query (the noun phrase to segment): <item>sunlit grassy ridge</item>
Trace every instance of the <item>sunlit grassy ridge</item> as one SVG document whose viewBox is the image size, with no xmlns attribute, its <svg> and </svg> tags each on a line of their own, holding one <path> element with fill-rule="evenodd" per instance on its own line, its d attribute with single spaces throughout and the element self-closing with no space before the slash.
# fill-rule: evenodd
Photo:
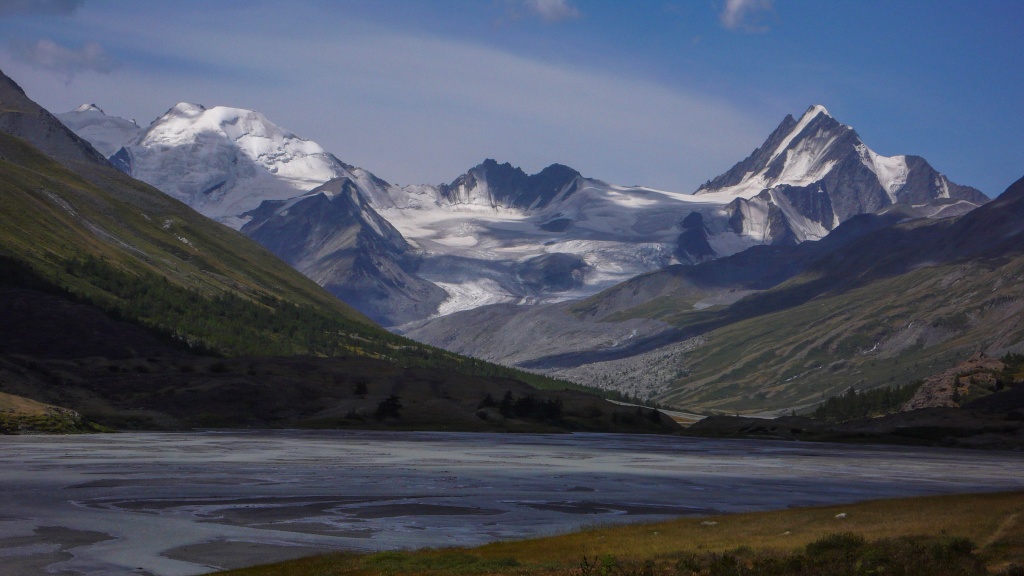
<svg viewBox="0 0 1024 576">
<path fill-rule="evenodd" d="M 439 368 L 468 374 L 514 378 L 540 388 L 587 388 L 457 355 L 388 333 L 240 233 L 202 217 L 188 207 L 145 184 L 103 166 L 81 163 L 71 172 L 20 139 L 0 133 L 0 201 L 5 206 L 0 225 L 0 265 L 3 285 L 29 285 L 94 304 L 116 317 L 145 325 L 198 349 L 228 355 L 357 355 L 386 360 L 400 365 Z"/>
<path fill-rule="evenodd" d="M 839 533 L 861 537 L 867 542 L 904 538 L 903 543 L 882 542 L 861 551 L 897 550 L 915 563 L 941 546 L 964 547 L 964 538 L 972 543 L 973 555 L 994 573 L 1012 564 L 1024 565 L 1024 492 L 879 500 L 855 504 L 672 520 L 667 522 L 598 528 L 555 537 L 496 543 L 474 548 L 458 548 L 364 555 L 339 554 L 226 572 L 232 576 L 309 576 L 403 574 L 441 575 L 452 574 L 569 574 L 588 576 L 581 564 L 585 558 L 598 566 L 591 574 L 759 574 L 751 571 L 705 572 L 689 569 L 692 561 L 704 566 L 725 554 L 739 559 L 741 564 L 762 555 L 783 557 L 807 554 L 807 546 Z M 877 572 L 899 574 L 937 574 L 942 572 L 920 572 L 921 566 L 910 566 L 908 571 Z M 924 556 L 914 556 L 915 542 L 922 544 Z M 830 572 L 802 572 L 809 574 L 826 574 Z M 973 574 L 983 572 L 947 572 Z"/>
<path fill-rule="evenodd" d="M 812 405 L 855 386 L 861 389 L 906 384 L 952 366 L 977 350 L 1024 341 L 1024 327 L 1015 321 L 1014 310 L 1024 298 L 1024 258 L 1014 257 L 995 262 L 975 261 L 922 268 L 891 278 L 883 279 L 840 293 L 827 293 L 792 308 L 727 324 L 707 333 L 707 344 L 687 354 L 678 367 L 687 373 L 659 400 L 673 404 L 728 411 L 752 408 L 765 409 Z M 683 326 L 700 321 L 714 321 L 715 311 L 680 313 L 668 319 Z M 780 293 L 799 290 L 801 284 L 815 281 L 810 277 L 800 277 L 778 287 Z M 877 348 L 891 350 L 884 353 L 867 353 Z"/>
</svg>

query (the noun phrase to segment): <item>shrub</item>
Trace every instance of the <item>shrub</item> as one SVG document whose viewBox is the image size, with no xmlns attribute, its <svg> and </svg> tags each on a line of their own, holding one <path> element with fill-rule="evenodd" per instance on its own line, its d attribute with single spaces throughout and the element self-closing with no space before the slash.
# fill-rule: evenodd
<svg viewBox="0 0 1024 576">
<path fill-rule="evenodd" d="M 389 418 L 397 418 L 401 415 L 399 413 L 402 407 L 399 397 L 394 394 L 390 395 L 379 403 L 375 411 L 374 418 L 380 421 Z"/>
<path fill-rule="evenodd" d="M 808 556 L 814 557 L 823 556 L 827 554 L 847 554 L 855 552 L 862 548 L 866 542 L 863 536 L 852 533 L 834 533 L 810 543 L 806 547 L 806 552 Z"/>
</svg>

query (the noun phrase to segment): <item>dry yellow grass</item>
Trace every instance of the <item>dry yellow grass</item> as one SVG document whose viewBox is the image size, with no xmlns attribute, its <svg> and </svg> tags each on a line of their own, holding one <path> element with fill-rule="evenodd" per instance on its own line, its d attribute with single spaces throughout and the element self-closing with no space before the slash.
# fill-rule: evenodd
<svg viewBox="0 0 1024 576">
<path fill-rule="evenodd" d="M 746 546 L 754 550 L 796 551 L 830 533 L 848 532 L 859 534 L 870 540 L 902 536 L 957 536 L 969 538 L 979 545 L 978 555 L 995 571 L 1013 563 L 1024 566 L 1024 492 L 1005 493 L 960 495 L 881 500 L 848 505 L 682 519 L 658 523 L 598 528 L 565 535 L 527 540 L 495 543 L 471 549 L 424 550 L 403 555 L 389 563 L 373 557 L 350 554 L 327 556 L 229 572 L 232 576 L 305 576 L 401 574 L 540 574 L 565 573 L 578 565 L 583 556 L 612 555 L 622 560 L 657 560 L 688 552 L 723 552 Z"/>
<path fill-rule="evenodd" d="M 20 396 L 0 392 L 0 412 L 4 412 L 27 415 L 45 415 L 51 407 L 45 404 Z"/>
<path fill-rule="evenodd" d="M 502 557 L 513 556 L 523 562 L 547 562 L 565 560 L 567 555 L 577 558 L 584 554 L 611 554 L 621 558 L 640 559 L 670 555 L 684 550 L 723 551 L 745 546 L 755 549 L 796 550 L 828 533 L 849 532 L 860 534 L 869 540 L 906 535 L 946 535 L 967 537 L 979 544 L 989 544 L 981 553 L 998 553 L 995 561 L 1024 563 L 1024 523 L 1016 520 L 1024 509 L 1024 492 L 946 496 L 871 501 L 857 504 L 674 520 L 667 522 L 596 529 L 550 538 L 490 544 L 474 551 L 484 557 Z"/>
</svg>

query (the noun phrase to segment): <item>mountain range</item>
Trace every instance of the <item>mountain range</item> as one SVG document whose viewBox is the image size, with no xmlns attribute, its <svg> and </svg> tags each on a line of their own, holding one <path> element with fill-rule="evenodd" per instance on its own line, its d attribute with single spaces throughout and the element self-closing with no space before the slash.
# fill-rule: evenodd
<svg viewBox="0 0 1024 576">
<path fill-rule="evenodd" d="M 838 225 L 859 214 L 883 212 L 897 205 L 916 216 L 939 218 L 961 214 L 988 200 L 979 190 L 953 183 L 918 156 L 880 157 L 865 145 L 853 129 L 838 122 L 821 106 L 811 106 L 798 120 L 788 115 L 767 141 L 746 159 L 691 194 L 608 184 L 556 163 L 531 176 L 513 165 L 489 159 L 446 184 L 397 187 L 363 169 L 355 168 L 250 110 L 180 103 L 132 137 L 131 130 L 121 132 L 128 140 L 110 158 L 114 165 L 176 197 L 206 215 L 240 229 L 336 295 L 383 325 L 398 326 L 491 304 L 542 304 L 585 298 L 638 275 L 678 263 L 694 264 L 720 258 L 760 245 L 784 246 L 823 238 Z M 60 118 L 83 135 L 98 123 L 96 106 L 84 106 Z"/>
<path fill-rule="evenodd" d="M 250 111 L 179 104 L 111 155 L 114 164 L 160 185 L 169 164 L 177 170 L 208 158 L 200 178 L 211 186 L 198 193 L 171 192 L 201 211 L 235 227 L 374 320 L 417 340 L 462 354 L 691 409 L 774 413 L 808 408 L 850 388 L 906 383 L 952 365 L 980 349 L 992 355 L 1020 350 L 1024 343 L 1017 321 L 1019 231 L 1010 215 L 1019 209 L 1017 184 L 993 203 L 977 189 L 953 183 L 918 156 L 880 156 L 822 106 L 811 106 L 800 118 L 788 117 L 746 158 L 689 194 L 605 183 L 556 163 L 533 175 L 490 158 L 446 184 L 397 186 L 324 153 L 314 156 L 330 169 L 308 171 L 304 180 L 294 179 L 307 159 L 287 152 L 284 142 L 292 138 L 292 149 L 323 150 Z M 74 119 L 96 111 L 85 107 L 69 114 L 69 127 L 83 124 Z M 285 162 L 274 170 L 267 157 Z M 144 136 L 173 133 L 174 139 Z"/>
<path fill-rule="evenodd" d="M 909 383 L 958 363 L 979 350 L 995 357 L 1024 350 L 1024 292 L 1019 281 L 1024 278 L 1024 181 L 1017 182 L 997 199 L 957 218 L 930 220 L 893 210 L 880 215 L 860 215 L 844 223 L 823 240 L 792 246 L 764 246 L 698 265 L 679 265 L 643 275 L 584 300 L 535 308 L 487 307 L 425 322 L 407 332 L 411 337 L 464 353 L 653 398 L 694 409 L 781 412 L 809 407 L 850 388 Z"/>
<path fill-rule="evenodd" d="M 28 97 L 10 78 L 0 74 L 0 200 L 5 208 L 0 223 L 0 388 L 6 426 L 9 406 L 29 406 L 118 428 L 265 427 L 399 427 L 476 430 L 671 430 L 673 424 L 663 416 L 637 418 L 634 407 L 618 407 L 570 383 L 462 357 L 389 333 L 244 235 L 202 215 L 170 195 L 115 169 L 105 156 Z M 516 401 L 508 412 L 480 405 L 484 400 L 505 395 Z"/>
</svg>

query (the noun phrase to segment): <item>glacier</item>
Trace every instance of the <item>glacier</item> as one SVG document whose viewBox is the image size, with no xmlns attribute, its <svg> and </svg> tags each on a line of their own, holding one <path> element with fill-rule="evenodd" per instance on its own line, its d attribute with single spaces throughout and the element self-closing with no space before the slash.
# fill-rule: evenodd
<svg viewBox="0 0 1024 576">
<path fill-rule="evenodd" d="M 761 147 L 731 169 L 690 193 L 611 184 L 556 163 L 531 176 L 513 165 L 489 159 L 446 184 L 393 185 L 366 170 L 346 164 L 315 143 L 278 126 L 257 111 L 221 106 L 210 108 L 182 101 L 143 130 L 128 121 L 109 117 L 91 104 L 59 116 L 85 139 L 96 138 L 108 150 L 123 141 L 111 158 L 122 169 L 186 203 L 207 216 L 265 240 L 271 227 L 277 245 L 310 246 L 311 254 L 289 253 L 287 258 L 337 294 L 353 297 L 352 271 L 336 269 L 360 250 L 367 250 L 359 286 L 376 286 L 383 298 L 408 298 L 407 307 L 420 317 L 388 317 L 386 300 L 373 303 L 374 318 L 385 323 L 423 319 L 495 303 L 540 304 L 583 298 L 638 275 L 678 263 L 694 263 L 727 256 L 761 244 L 792 244 L 820 239 L 845 220 L 865 212 L 877 213 L 897 204 L 913 206 L 919 215 L 937 217 L 960 213 L 987 200 L 979 191 L 952 183 L 917 156 L 879 156 L 850 127 L 835 120 L 824 106 L 812 105 L 798 120 L 788 115 Z M 317 229 L 293 214 L 317 214 L 322 226 L 344 221 L 346 234 Z M 349 190 L 358 196 L 331 208 L 316 197 Z"/>
</svg>

